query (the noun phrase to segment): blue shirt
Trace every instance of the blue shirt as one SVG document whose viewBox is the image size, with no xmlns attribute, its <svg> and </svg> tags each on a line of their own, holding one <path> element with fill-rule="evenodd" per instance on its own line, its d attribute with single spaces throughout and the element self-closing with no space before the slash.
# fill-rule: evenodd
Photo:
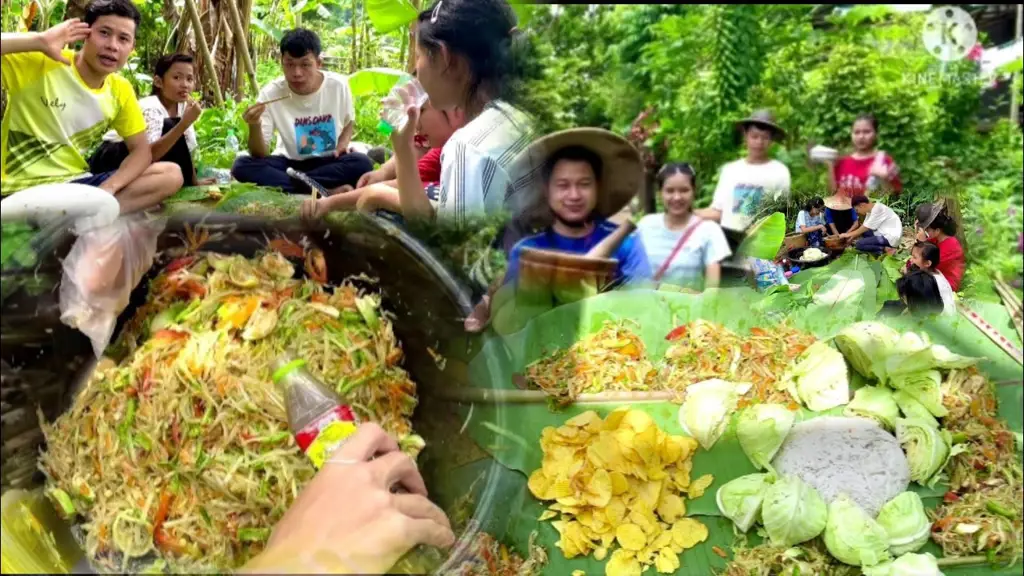
<svg viewBox="0 0 1024 576">
<path fill-rule="evenodd" d="M 515 245 L 509 255 L 505 282 L 515 281 L 518 274 L 520 254 L 523 248 L 528 248 L 566 252 L 577 254 L 584 254 L 617 229 L 616 225 L 606 220 L 599 220 L 590 234 L 581 238 L 569 238 L 556 233 L 550 228 L 544 232 L 524 238 Z M 623 240 L 613 257 L 619 261 L 616 277 L 612 280 L 649 278 L 652 274 L 643 245 L 637 233 L 633 232 Z"/>
<path fill-rule="evenodd" d="M 800 232 L 802 227 L 810 227 L 822 225 L 826 225 L 822 214 L 820 213 L 816 216 L 812 216 L 805 210 L 801 210 L 798 214 L 794 230 L 796 232 Z"/>
</svg>

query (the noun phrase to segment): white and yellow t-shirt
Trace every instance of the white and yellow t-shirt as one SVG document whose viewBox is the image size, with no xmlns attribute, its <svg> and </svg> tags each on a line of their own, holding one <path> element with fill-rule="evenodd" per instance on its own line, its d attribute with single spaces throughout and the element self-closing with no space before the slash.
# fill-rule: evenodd
<svg viewBox="0 0 1024 576">
<path fill-rule="evenodd" d="M 109 75 L 101 88 L 94 90 L 84 84 L 75 67 L 59 63 L 40 53 L 29 52 L 2 56 L 2 83 L 8 94 L 8 105 L 0 131 L 2 159 L 2 194 L 6 195 L 25 188 L 48 183 L 69 181 L 89 175 L 87 157 L 101 141 L 107 130 L 112 129 L 125 138 L 135 136 L 147 128 L 133 89 L 126 79 L 118 75 Z M 75 52 L 66 49 L 63 56 L 74 62 Z"/>
</svg>

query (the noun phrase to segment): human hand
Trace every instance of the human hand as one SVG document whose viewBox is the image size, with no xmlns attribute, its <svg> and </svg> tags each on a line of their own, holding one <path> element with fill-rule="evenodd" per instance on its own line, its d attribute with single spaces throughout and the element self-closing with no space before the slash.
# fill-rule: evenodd
<svg viewBox="0 0 1024 576">
<path fill-rule="evenodd" d="M 71 65 L 70 61 L 62 55 L 62 50 L 68 45 L 87 38 L 90 34 L 90 26 L 76 18 L 66 21 L 43 32 L 39 33 L 40 45 L 40 51 L 53 60 L 66 65 Z"/>
<path fill-rule="evenodd" d="M 373 184 L 385 181 L 387 179 L 385 174 L 379 170 L 373 170 L 362 175 L 357 182 L 356 189 L 362 188 Z"/>
<path fill-rule="evenodd" d="M 392 132 L 391 138 L 396 155 L 402 152 L 411 152 L 415 150 L 415 138 L 421 112 L 420 107 L 416 105 L 409 86 L 404 86 L 398 89 L 396 94 L 399 99 L 401 104 L 406 110 L 408 119 L 403 129 Z"/>
<path fill-rule="evenodd" d="M 455 539 L 449 521 L 441 509 L 428 500 L 424 481 L 411 458 L 400 452 L 397 442 L 375 423 L 366 423 L 336 451 L 294 502 L 275 528 L 265 551 L 246 567 L 244 571 L 378 574 L 386 572 L 408 551 L 420 544 L 444 548 L 451 546 Z"/>
<path fill-rule="evenodd" d="M 928 236 L 926 231 L 922 228 L 918 228 L 915 236 L 916 240 L 924 242 L 928 240 Z"/>
<path fill-rule="evenodd" d="M 303 221 L 315 221 L 320 219 L 329 211 L 323 203 L 323 199 L 318 199 L 306 198 L 303 202 L 300 209 L 300 216 Z"/>
<path fill-rule="evenodd" d="M 338 145 L 334 151 L 334 157 L 337 158 L 350 152 L 349 147 L 350 142 L 343 142 L 338 142 Z"/>
<path fill-rule="evenodd" d="M 267 104 L 256 104 L 244 110 L 243 119 L 247 125 L 254 126 L 259 124 L 262 116 L 266 110 Z"/>
<path fill-rule="evenodd" d="M 869 175 L 877 177 L 884 180 L 887 180 L 889 176 L 889 169 L 884 164 L 878 163 L 873 163 L 869 170 Z"/>
<path fill-rule="evenodd" d="M 199 119 L 203 111 L 200 103 L 192 98 L 189 98 L 185 105 L 185 109 L 182 115 L 181 121 L 187 125 L 192 125 Z"/>
</svg>

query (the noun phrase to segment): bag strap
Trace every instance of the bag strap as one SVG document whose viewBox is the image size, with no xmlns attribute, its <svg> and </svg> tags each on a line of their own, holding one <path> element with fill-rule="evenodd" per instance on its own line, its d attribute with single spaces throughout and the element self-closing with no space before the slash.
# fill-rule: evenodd
<svg viewBox="0 0 1024 576">
<path fill-rule="evenodd" d="M 697 227 L 701 224 L 703 220 L 693 215 L 695 222 L 689 227 L 684 232 L 668 257 L 654 276 L 654 281 L 659 282 L 680 250 L 685 244 Z"/>
</svg>

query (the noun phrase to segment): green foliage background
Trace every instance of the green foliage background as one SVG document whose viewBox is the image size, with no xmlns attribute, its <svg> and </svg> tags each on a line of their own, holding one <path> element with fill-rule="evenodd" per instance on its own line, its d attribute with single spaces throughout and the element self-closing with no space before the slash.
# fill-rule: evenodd
<svg viewBox="0 0 1024 576">
<path fill-rule="evenodd" d="M 647 152 L 650 170 L 667 161 L 687 161 L 697 169 L 701 205 L 709 203 L 720 166 L 743 155 L 734 130 L 734 122 L 757 108 L 770 107 L 789 135 L 773 152 L 791 170 L 793 195 L 786 211 L 791 223 L 804 199 L 827 195 L 825 169 L 808 161 L 807 151 L 811 142 L 849 151 L 851 122 L 861 113 L 873 113 L 879 121 L 879 147 L 892 155 L 901 167 L 905 193 L 885 200 L 911 225 L 916 205 L 945 195 L 959 198 L 970 263 L 967 291 L 980 294 L 997 272 L 1009 281 L 1022 275 L 1021 255 L 1016 249 L 1022 226 L 1022 140 L 1020 128 L 1004 120 L 979 121 L 984 83 L 974 62 L 965 60 L 944 65 L 923 48 L 921 37 L 924 13 L 896 13 L 883 6 L 861 5 L 840 16 L 828 16 L 815 23 L 813 5 L 599 5 L 535 6 L 528 27 L 542 74 L 531 81 L 526 105 L 547 131 L 576 126 L 604 126 L 631 137 Z M 649 112 L 642 122 L 633 123 L 644 110 Z"/>
</svg>

